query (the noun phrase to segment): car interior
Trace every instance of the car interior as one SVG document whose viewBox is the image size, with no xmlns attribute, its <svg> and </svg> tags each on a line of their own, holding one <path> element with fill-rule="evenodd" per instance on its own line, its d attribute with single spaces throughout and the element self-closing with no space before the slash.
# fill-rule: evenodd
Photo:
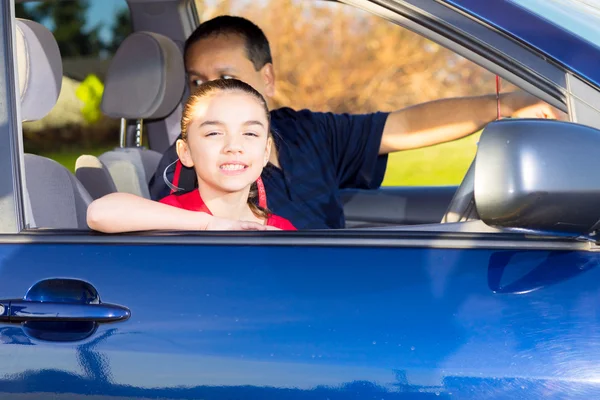
<svg viewBox="0 0 600 400">
<path fill-rule="evenodd" d="M 82 154 L 77 160 L 74 174 L 58 163 L 48 158 L 30 154 L 24 155 L 25 211 L 28 229 L 67 229 L 88 230 L 85 216 L 87 207 L 94 199 L 115 191 L 126 192 L 149 198 L 148 183 L 157 167 L 162 152 L 179 133 L 178 123 L 181 113 L 181 103 L 186 91 L 186 80 L 182 57 L 182 40 L 173 39 L 164 34 L 142 29 L 155 19 L 150 3 L 130 0 L 129 6 L 135 21 L 136 15 L 140 16 L 135 31 L 124 40 L 110 61 L 101 104 L 101 111 L 109 117 L 121 120 L 121 131 L 115 137 L 120 137 L 120 144 L 113 149 L 98 156 Z M 375 191 L 361 190 L 344 190 L 342 196 L 348 229 L 377 229 L 411 231 L 502 232 L 479 221 L 473 195 L 473 164 L 460 186 L 408 187 L 386 187 Z M 32 121 L 42 119 L 56 103 L 60 92 L 63 69 L 60 51 L 51 31 L 37 22 L 18 19 L 16 26 L 16 54 L 20 96 L 20 113 L 22 121 Z M 187 21 L 190 26 L 178 26 L 182 31 L 169 36 L 183 39 L 195 22 Z M 143 134 L 149 135 L 153 141 L 152 150 L 140 143 Z M 165 30 L 177 29 L 162 23 Z M 154 3 L 157 14 L 160 4 Z"/>
</svg>

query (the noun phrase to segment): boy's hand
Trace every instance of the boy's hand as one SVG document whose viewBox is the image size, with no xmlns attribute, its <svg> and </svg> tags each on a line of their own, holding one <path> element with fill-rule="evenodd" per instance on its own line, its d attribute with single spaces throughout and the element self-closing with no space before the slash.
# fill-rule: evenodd
<svg viewBox="0 0 600 400">
<path fill-rule="evenodd" d="M 534 96 L 522 90 L 520 90 L 513 92 L 503 93 L 500 102 L 502 109 L 503 117 L 522 118 L 556 119 L 566 121 L 568 120 L 568 115 L 554 107 L 540 100 Z"/>
</svg>

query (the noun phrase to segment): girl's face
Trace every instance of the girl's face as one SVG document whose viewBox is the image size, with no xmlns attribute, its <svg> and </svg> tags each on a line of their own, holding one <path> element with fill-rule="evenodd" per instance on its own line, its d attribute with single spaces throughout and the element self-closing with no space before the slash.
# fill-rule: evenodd
<svg viewBox="0 0 600 400">
<path fill-rule="evenodd" d="M 193 109 L 190 123 L 187 130 L 187 143 L 179 139 L 177 145 L 177 151 L 183 164 L 188 167 L 194 166 L 200 187 L 208 186 L 214 190 L 230 193 L 247 189 L 257 180 L 268 161 L 271 147 L 271 139 L 268 134 L 268 123 L 263 106 L 252 95 L 241 92 L 222 92 L 206 96 L 198 101 Z"/>
</svg>

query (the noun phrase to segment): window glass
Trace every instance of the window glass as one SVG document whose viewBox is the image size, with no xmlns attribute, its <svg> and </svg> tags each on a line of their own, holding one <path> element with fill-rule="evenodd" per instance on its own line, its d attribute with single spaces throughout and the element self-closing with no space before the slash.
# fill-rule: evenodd
<svg viewBox="0 0 600 400">
<path fill-rule="evenodd" d="M 42 155 L 54 159 L 73 171 L 77 157 L 82 154 L 99 154 L 117 145 L 119 136 L 119 121 L 110 119 L 101 114 L 100 105 L 103 89 L 103 83 L 110 59 L 123 39 L 131 32 L 129 11 L 125 0 L 104 0 L 98 1 L 71 0 L 63 1 L 29 2 L 16 4 L 16 17 L 33 20 L 41 23 L 52 31 L 61 51 L 64 73 L 61 91 L 57 104 L 46 117 L 38 121 L 27 122 L 23 124 L 24 145 L 25 152 Z"/>
<path fill-rule="evenodd" d="M 259 2 L 211 1 L 196 0 L 200 20 L 204 21 L 220 14 L 232 14 L 248 18 L 264 30 L 271 45 L 276 73 L 277 92 L 273 102 L 274 107 L 285 106 L 340 113 L 365 113 L 377 111 L 392 111 L 423 102 L 449 97 L 488 94 L 496 91 L 495 75 L 449 50 L 408 30 L 367 12 L 345 4 L 326 1 L 305 1 L 267 0 Z M 414 185 L 452 185 L 460 183 L 475 154 L 479 133 L 460 140 L 422 149 L 398 152 L 390 155 L 383 186 Z M 502 91 L 515 90 L 514 86 L 502 82 Z"/>
</svg>

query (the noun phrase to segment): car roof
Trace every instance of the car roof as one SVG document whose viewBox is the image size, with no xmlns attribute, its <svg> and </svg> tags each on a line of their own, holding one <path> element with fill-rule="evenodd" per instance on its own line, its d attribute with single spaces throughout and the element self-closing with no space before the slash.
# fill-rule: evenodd
<svg viewBox="0 0 600 400">
<path fill-rule="evenodd" d="M 486 22 L 532 47 L 581 77 L 593 84 L 600 87 L 600 71 L 597 67 L 600 63 L 600 36 L 595 36 L 589 28 L 591 23 L 596 21 L 600 27 L 600 12 L 586 12 L 585 23 L 589 30 L 575 30 L 573 27 L 577 17 L 583 15 L 587 7 L 591 10 L 598 11 L 595 7 L 589 6 L 591 0 L 587 0 L 587 6 L 579 0 L 545 0 L 546 9 L 535 0 L 441 0 L 446 3 L 457 7 L 479 20 Z M 557 7 L 560 12 L 565 7 L 577 7 L 578 12 L 571 12 L 571 18 L 567 19 L 552 13 L 548 7 L 550 5 Z"/>
<path fill-rule="evenodd" d="M 600 44 L 600 0 L 509 0 L 567 30 L 596 45 Z"/>
</svg>

